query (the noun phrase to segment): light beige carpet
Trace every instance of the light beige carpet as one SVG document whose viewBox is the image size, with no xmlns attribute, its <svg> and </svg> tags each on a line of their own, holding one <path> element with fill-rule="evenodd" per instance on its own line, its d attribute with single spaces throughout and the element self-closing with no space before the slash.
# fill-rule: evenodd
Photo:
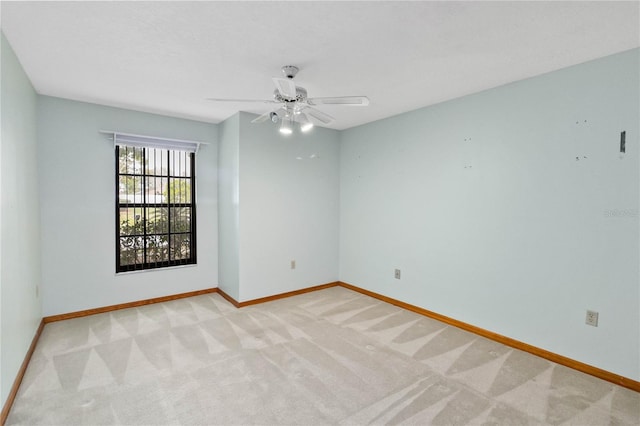
<svg viewBox="0 0 640 426">
<path fill-rule="evenodd" d="M 216 294 L 212 294 L 48 324 L 44 330 L 6 424 L 50 424 L 71 425 L 124 424 L 301 425 L 327 424 L 514 425 L 564 424 L 583 425 L 640 425 L 640 394 L 342 288 L 337 287 L 237 310 Z"/>
</svg>

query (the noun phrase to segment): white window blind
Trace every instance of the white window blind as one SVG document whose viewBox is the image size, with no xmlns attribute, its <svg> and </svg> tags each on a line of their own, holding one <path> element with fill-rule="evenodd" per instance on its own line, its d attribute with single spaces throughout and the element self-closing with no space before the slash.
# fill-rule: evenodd
<svg viewBox="0 0 640 426">
<path fill-rule="evenodd" d="M 151 136 L 123 133 L 112 131 L 101 131 L 101 133 L 109 134 L 113 136 L 114 145 L 136 147 L 157 148 L 171 150 L 183 151 L 196 153 L 200 145 L 205 144 L 204 142 L 164 138 Z"/>
</svg>

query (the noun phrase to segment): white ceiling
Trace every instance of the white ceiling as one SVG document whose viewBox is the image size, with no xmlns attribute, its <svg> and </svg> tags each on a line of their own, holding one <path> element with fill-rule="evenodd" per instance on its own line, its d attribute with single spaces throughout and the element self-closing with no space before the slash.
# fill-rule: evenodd
<svg viewBox="0 0 640 426">
<path fill-rule="evenodd" d="M 371 101 L 370 107 L 324 106 L 318 108 L 338 118 L 329 128 L 344 129 L 640 46 L 639 2 L 310 2 L 1 2 L 1 27 L 38 93 L 53 96 L 216 123 L 241 110 L 257 113 L 266 111 L 264 104 L 212 103 L 205 97 L 269 99 L 273 91 L 272 76 L 280 76 L 280 66 L 290 64 L 301 68 L 295 82 L 307 89 L 310 97 L 367 95 Z"/>
</svg>

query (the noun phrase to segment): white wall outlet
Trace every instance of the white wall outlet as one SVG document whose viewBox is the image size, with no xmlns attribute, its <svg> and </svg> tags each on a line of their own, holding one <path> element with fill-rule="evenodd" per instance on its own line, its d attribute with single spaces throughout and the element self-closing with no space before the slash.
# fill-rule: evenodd
<svg viewBox="0 0 640 426">
<path fill-rule="evenodd" d="M 395 271 L 394 275 L 395 279 L 401 279 L 401 270 L 399 269 L 395 269 Z"/>
<path fill-rule="evenodd" d="M 290 268 L 293 270 L 294 269 L 296 269 L 296 262 L 295 260 L 291 260 L 290 264 Z"/>
<path fill-rule="evenodd" d="M 588 325 L 596 327 L 598 326 L 598 321 L 599 313 L 595 311 L 587 310 L 586 312 L 586 316 L 585 323 Z"/>
</svg>

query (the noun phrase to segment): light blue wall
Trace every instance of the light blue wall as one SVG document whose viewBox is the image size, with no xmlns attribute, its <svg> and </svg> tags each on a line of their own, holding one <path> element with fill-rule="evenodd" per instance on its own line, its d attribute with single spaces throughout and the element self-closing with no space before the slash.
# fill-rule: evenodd
<svg viewBox="0 0 640 426">
<path fill-rule="evenodd" d="M 338 277 L 339 191 L 339 131 L 317 127 L 306 133 L 301 133 L 296 124 L 292 135 L 283 136 L 272 122 L 250 123 L 256 116 L 248 113 L 240 113 L 239 189 L 240 209 L 240 301 L 246 301 L 336 281 Z M 291 260 L 296 262 L 296 269 L 291 269 Z"/>
<path fill-rule="evenodd" d="M 41 158 L 40 181 L 42 220 L 42 284 L 43 312 L 45 316 L 215 287 L 218 275 L 217 162 L 217 125 L 43 96 L 38 101 L 39 154 Z M 121 132 L 207 142 L 211 144 L 201 146 L 196 156 L 197 255 L 198 265 L 115 275 L 115 232 L 114 211 L 115 207 L 114 150 L 113 142 L 99 130 L 115 130 Z"/>
<path fill-rule="evenodd" d="M 0 190 L 1 199 L 0 298 L 0 406 L 4 404 L 17 373 L 33 338 L 42 316 L 42 307 L 36 290 L 40 285 L 40 227 L 38 193 L 38 165 L 36 115 L 37 96 L 4 34 L 0 33 L 1 71 L 1 146 L 0 150 L 1 166 Z"/>
<path fill-rule="evenodd" d="M 219 288 L 238 302 L 240 296 L 240 285 L 239 276 L 240 272 L 239 255 L 239 149 L 240 140 L 239 114 L 235 114 L 219 125 L 218 170 L 219 181 L 218 186 L 218 205 L 219 261 Z"/>
<path fill-rule="evenodd" d="M 623 53 L 344 131 L 341 145 L 340 280 L 413 304 L 636 380 L 640 380 L 639 208 L 639 49 Z M 596 328 L 584 325 L 586 309 L 600 311 L 600 325 Z M 619 154 L 620 131 L 626 130 L 627 154 Z M 394 280 L 394 268 L 401 268 L 402 280 Z"/>
<path fill-rule="evenodd" d="M 240 112 L 220 124 L 219 177 L 220 288 L 236 300 L 242 302 L 336 281 L 338 272 L 339 132 L 317 127 L 308 133 L 302 135 L 296 125 L 293 135 L 283 136 L 271 121 L 258 124 L 251 122 L 256 115 Z M 291 268 L 291 261 L 295 261 L 295 269 Z"/>
</svg>

